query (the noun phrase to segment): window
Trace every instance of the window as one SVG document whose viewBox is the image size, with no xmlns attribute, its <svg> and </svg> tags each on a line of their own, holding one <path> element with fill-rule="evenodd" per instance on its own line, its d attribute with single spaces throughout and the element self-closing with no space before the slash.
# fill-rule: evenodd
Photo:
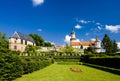
<svg viewBox="0 0 120 81">
<path fill-rule="evenodd" d="M 25 45 L 27 45 L 27 41 L 25 39 Z"/>
<path fill-rule="evenodd" d="M 14 49 L 17 49 L 17 46 L 14 46 Z"/>
<path fill-rule="evenodd" d="M 23 40 L 21 38 L 21 44 L 23 44 Z"/>
</svg>

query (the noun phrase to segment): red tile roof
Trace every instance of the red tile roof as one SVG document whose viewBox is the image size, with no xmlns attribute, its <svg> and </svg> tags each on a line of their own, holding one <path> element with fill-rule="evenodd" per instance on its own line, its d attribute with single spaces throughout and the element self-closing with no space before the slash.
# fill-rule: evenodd
<svg viewBox="0 0 120 81">
<path fill-rule="evenodd" d="M 90 42 L 72 42 L 71 45 L 74 46 L 81 46 L 79 45 L 88 46 L 93 45 L 95 43 L 92 41 L 88 41 Z"/>
</svg>

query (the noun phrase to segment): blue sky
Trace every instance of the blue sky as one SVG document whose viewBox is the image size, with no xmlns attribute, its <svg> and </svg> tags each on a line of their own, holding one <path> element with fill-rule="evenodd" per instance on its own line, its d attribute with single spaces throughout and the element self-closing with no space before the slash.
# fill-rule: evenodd
<svg viewBox="0 0 120 81">
<path fill-rule="evenodd" d="M 91 39 L 96 38 L 96 36 L 101 40 L 104 36 L 104 34 L 108 34 L 109 35 L 111 39 L 115 39 L 118 42 L 120 42 L 120 4 L 120 0 L 0 0 L 0 31 L 6 33 L 8 37 L 12 35 L 15 32 L 13 31 L 18 31 L 25 34 L 34 33 L 36 33 L 42 36 L 46 41 L 50 41 L 55 43 L 57 45 L 61 45 L 65 44 L 65 41 L 68 41 L 69 37 L 70 34 L 73 27 L 75 28 L 76 36 L 80 41 L 88 41 Z"/>
</svg>

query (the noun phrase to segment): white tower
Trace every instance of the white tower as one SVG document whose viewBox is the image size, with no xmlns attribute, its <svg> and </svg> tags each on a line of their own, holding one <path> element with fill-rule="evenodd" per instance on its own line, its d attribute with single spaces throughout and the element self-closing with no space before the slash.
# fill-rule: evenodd
<svg viewBox="0 0 120 81">
<path fill-rule="evenodd" d="M 72 45 L 72 42 L 75 42 L 76 40 L 74 29 L 73 27 L 72 29 L 70 41 L 70 45 Z"/>
<path fill-rule="evenodd" d="M 96 36 L 95 46 L 94 44 L 95 53 L 100 53 L 101 51 L 101 43 L 97 37 Z"/>
</svg>

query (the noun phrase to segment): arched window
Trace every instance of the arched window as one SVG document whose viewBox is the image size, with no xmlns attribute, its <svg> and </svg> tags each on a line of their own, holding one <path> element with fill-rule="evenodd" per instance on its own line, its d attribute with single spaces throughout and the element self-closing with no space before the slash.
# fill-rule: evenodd
<svg viewBox="0 0 120 81">
<path fill-rule="evenodd" d="M 17 49 L 17 46 L 14 46 L 14 49 Z"/>
</svg>

